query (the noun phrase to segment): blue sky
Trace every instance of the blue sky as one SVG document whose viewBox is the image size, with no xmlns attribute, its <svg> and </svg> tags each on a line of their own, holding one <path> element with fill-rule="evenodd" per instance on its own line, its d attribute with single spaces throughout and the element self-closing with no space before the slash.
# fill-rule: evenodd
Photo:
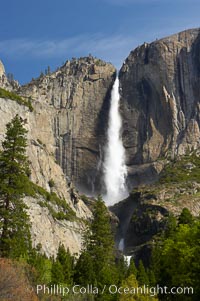
<svg viewBox="0 0 200 301">
<path fill-rule="evenodd" d="M 15 78 L 22 84 L 30 81 L 32 77 L 36 77 L 49 65 L 52 71 L 68 59 L 75 57 L 86 56 L 90 53 L 95 56 L 111 62 L 119 69 L 123 61 L 128 55 L 131 50 L 144 42 L 150 42 L 156 39 L 187 29 L 195 27 L 200 27 L 200 0 L 47 0 L 2 0 L 0 14 L 0 58 L 3 62 L 7 72 L 13 73 Z"/>
</svg>

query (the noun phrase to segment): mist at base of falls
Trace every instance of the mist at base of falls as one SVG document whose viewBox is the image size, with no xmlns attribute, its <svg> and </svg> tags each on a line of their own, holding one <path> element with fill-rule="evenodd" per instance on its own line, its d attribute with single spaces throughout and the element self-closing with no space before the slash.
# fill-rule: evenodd
<svg viewBox="0 0 200 301">
<path fill-rule="evenodd" d="M 123 254 L 125 247 L 125 245 L 124 238 L 121 238 L 121 239 L 118 246 L 118 250 L 122 252 Z M 132 255 L 128 256 L 127 255 L 123 255 L 124 259 L 127 264 L 127 266 L 130 266 L 130 262 L 132 257 Z"/>
<path fill-rule="evenodd" d="M 109 120 L 107 137 L 108 141 L 105 149 L 104 172 L 104 180 L 106 191 L 106 193 L 103 197 L 107 205 L 112 205 L 120 201 L 128 196 L 128 191 L 126 186 L 126 182 L 127 170 L 125 163 L 125 152 L 122 141 L 121 134 L 121 129 L 122 123 L 119 108 L 120 95 L 119 92 L 119 81 L 118 77 L 117 77 L 113 86 L 111 94 L 111 99 L 109 116 Z"/>
</svg>

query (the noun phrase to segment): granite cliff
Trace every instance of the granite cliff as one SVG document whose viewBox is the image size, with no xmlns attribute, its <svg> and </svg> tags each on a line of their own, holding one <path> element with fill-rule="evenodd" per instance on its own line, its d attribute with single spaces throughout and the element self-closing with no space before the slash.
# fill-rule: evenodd
<svg viewBox="0 0 200 301">
<path fill-rule="evenodd" d="M 199 58 L 200 44 L 200 29 L 195 29 L 182 32 L 149 44 L 145 43 L 132 51 L 124 63 L 119 73 L 121 86 L 121 109 L 123 117 L 123 139 L 127 157 L 127 164 L 129 168 L 129 183 L 130 187 L 147 182 L 154 181 L 164 165 L 156 161 L 160 158 L 165 157 L 172 158 L 177 155 L 185 154 L 187 151 L 198 148 L 200 142 L 199 119 L 200 83 L 200 62 Z"/>
<path fill-rule="evenodd" d="M 134 187 L 141 186 L 131 193 L 128 199 L 114 206 L 111 210 L 118 216 L 120 223 L 117 235 L 117 242 L 124 238 L 124 252 L 128 254 L 134 254 L 136 260 L 142 258 L 145 264 L 149 264 L 149 259 L 154 236 L 160 233 L 166 226 L 167 217 L 171 214 L 178 216 L 184 207 L 188 208 L 194 216 L 199 216 L 199 187 L 198 166 L 200 135 L 200 114 L 199 110 L 200 96 L 200 62 L 199 58 L 200 46 L 200 29 L 191 29 L 156 41 L 149 44 L 145 43 L 131 52 L 125 61 L 119 73 L 121 92 L 121 113 L 123 117 L 123 130 L 122 134 L 126 155 L 126 163 L 128 167 L 128 185 L 130 191 Z M 156 182 L 162 175 L 163 171 L 170 161 L 174 162 L 173 168 L 169 169 L 164 182 Z M 188 155 L 187 160 L 183 155 Z M 195 178 L 192 175 L 194 169 Z M 194 158 L 195 164 L 191 163 Z"/>
<path fill-rule="evenodd" d="M 13 92 L 15 94 L 7 94 L 1 91 L 0 104 L 0 124 L 1 130 L 0 141 L 4 139 L 5 126 L 17 113 L 25 120 L 28 131 L 28 146 L 27 151 L 31 166 L 31 181 L 40 187 L 37 197 L 27 196 L 25 200 L 29 207 L 29 212 L 32 225 L 32 238 L 34 246 L 41 245 L 43 250 L 48 256 L 56 254 L 59 243 L 62 242 L 73 253 L 79 253 L 81 249 L 82 237 L 82 231 L 84 227 L 84 221 L 92 218 L 92 213 L 84 203 L 73 185 L 72 180 L 78 188 L 81 183 L 88 191 L 92 191 L 96 176 L 98 176 L 98 166 L 100 159 L 107 119 L 109 93 L 115 76 L 115 68 L 111 65 L 90 57 L 69 61 L 55 72 L 41 77 L 22 87 L 14 85 L 15 82 L 10 82 L 6 76 L 3 64 L 0 65 L 0 87 Z M 62 206 L 69 209 L 70 214 L 74 212 L 73 219 L 55 218 L 57 212 L 62 211 Z M 50 205 L 49 199 L 56 194 L 61 200 L 65 199 L 66 204 L 59 205 L 59 200 Z M 21 95 L 23 102 L 16 97 L 15 93 Z M 75 194 L 75 198 L 71 195 L 72 189 Z M 31 100 L 31 107 L 23 104 L 28 104 Z"/>
<path fill-rule="evenodd" d="M 102 175 L 101 161 L 103 154 L 103 148 L 105 141 L 108 117 L 110 92 L 115 78 L 116 70 L 112 65 L 91 57 L 69 60 L 60 68 L 55 72 L 46 76 L 43 76 L 20 88 L 20 94 L 30 97 L 39 104 L 47 106 L 51 112 L 48 119 L 52 119 L 49 125 L 53 132 L 56 160 L 61 167 L 69 181 L 73 181 L 78 188 L 83 192 L 91 194 L 95 192 L 100 192 L 101 188 L 101 173 Z M 44 138 L 44 134 L 41 131 L 39 139 L 46 144 L 52 143 Z M 41 115 L 42 120 L 44 115 Z"/>
<path fill-rule="evenodd" d="M 194 217 L 199 217 L 200 207 L 200 201 L 199 197 L 200 193 L 200 177 L 199 173 L 200 163 L 200 155 L 199 151 L 194 151 L 167 163 L 161 173 L 159 181 L 153 184 L 142 186 L 133 190 L 128 198 L 111 207 L 110 209 L 119 219 L 116 238 L 118 244 L 123 237 L 124 245 L 124 249 L 123 250 L 125 254 L 133 255 L 137 261 L 142 258 L 144 263 L 148 266 L 151 252 L 152 246 L 161 233 L 168 228 L 168 223 L 172 215 L 178 219 L 183 209 L 187 207 Z"/>
</svg>

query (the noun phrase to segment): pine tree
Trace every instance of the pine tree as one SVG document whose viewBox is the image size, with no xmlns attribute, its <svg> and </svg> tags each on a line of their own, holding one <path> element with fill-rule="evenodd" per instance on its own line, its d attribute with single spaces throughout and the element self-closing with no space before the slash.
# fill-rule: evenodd
<svg viewBox="0 0 200 301">
<path fill-rule="evenodd" d="M 47 69 L 47 74 L 49 75 L 51 72 L 50 66 L 48 66 Z"/>
<path fill-rule="evenodd" d="M 89 253 L 88 251 L 84 251 L 80 256 L 77 262 L 75 269 L 74 279 L 75 283 L 77 283 L 84 286 L 85 284 L 86 279 L 87 279 L 87 283 L 92 284 L 96 284 L 96 277 L 93 265 L 93 259 Z"/>
<path fill-rule="evenodd" d="M 145 285 L 143 284 L 148 285 L 149 283 L 149 281 L 148 276 L 145 270 L 142 260 L 139 261 L 138 271 L 137 278 L 139 285 Z"/>
<path fill-rule="evenodd" d="M 106 285 L 117 283 L 117 269 L 115 263 L 114 240 L 113 235 L 111 230 L 110 219 L 107 209 L 100 196 L 95 203 L 93 215 L 95 215 L 91 224 L 90 231 L 88 231 L 88 237 L 86 237 L 85 249 L 78 261 L 76 267 L 75 282 L 78 283 L 85 284 L 85 279 L 90 280 L 90 284 L 96 285 L 100 290 Z M 103 296 L 97 296 L 97 300 L 112 300 L 113 296 L 104 294 Z"/>
<path fill-rule="evenodd" d="M 151 286 L 155 286 L 156 284 L 156 279 L 154 271 L 150 268 L 151 269 L 147 269 L 147 273 L 149 281 L 149 283 Z"/>
<path fill-rule="evenodd" d="M 135 275 L 133 274 L 130 275 L 130 276 L 123 281 L 121 286 L 125 289 L 129 288 L 132 293 L 128 293 L 120 294 L 119 299 L 116 300 L 123 301 L 158 301 L 157 297 L 152 295 L 153 294 L 146 294 L 148 293 L 143 294 L 141 290 L 141 287 L 136 279 Z"/>
<path fill-rule="evenodd" d="M 35 272 L 34 282 L 37 283 L 43 283 L 47 284 L 51 282 L 51 274 L 53 259 L 51 258 L 46 258 L 48 257 L 44 254 L 39 253 L 40 251 L 40 250 L 37 246 L 35 250 L 34 247 L 31 251 L 27 260 L 27 262 L 30 266 L 34 268 Z"/>
<path fill-rule="evenodd" d="M 134 258 L 131 258 L 130 263 L 128 270 L 128 273 L 127 273 L 129 277 L 131 274 L 135 275 L 136 278 L 137 276 L 137 272 L 138 272 L 136 267 L 135 264 Z"/>
<path fill-rule="evenodd" d="M 93 259 L 93 264 L 97 281 L 99 286 L 103 286 L 105 284 L 113 283 L 113 281 L 116 276 L 115 258 L 114 249 L 114 241 L 113 234 L 111 228 L 110 221 L 110 217 L 107 209 L 101 197 L 98 198 L 95 204 L 94 211 L 94 218 L 91 227 L 91 231 L 90 244 L 88 250 L 90 254 Z"/>
<path fill-rule="evenodd" d="M 63 284 L 65 283 L 64 278 L 63 269 L 61 263 L 57 260 L 55 260 L 52 265 L 51 274 L 51 280 L 52 284 Z"/>
<path fill-rule="evenodd" d="M 190 226 L 193 222 L 193 217 L 191 213 L 188 208 L 183 208 L 183 209 L 180 215 L 178 220 L 179 222 L 179 224 L 190 224 Z"/>
<path fill-rule="evenodd" d="M 128 269 L 129 269 L 127 260 L 124 259 L 124 256 L 120 256 L 117 260 L 118 277 L 118 279 L 119 283 L 123 282 L 121 281 L 125 279 L 128 273 Z"/>
<path fill-rule="evenodd" d="M 167 225 L 166 229 L 164 233 L 165 238 L 167 238 L 173 236 L 176 231 L 177 227 L 177 221 L 176 217 L 172 214 L 170 214 L 167 220 Z"/>
<path fill-rule="evenodd" d="M 22 200 L 23 195 L 26 190 L 26 186 L 29 182 L 28 175 L 28 162 L 26 154 L 26 150 L 27 142 L 26 137 L 27 131 L 23 126 L 23 121 L 17 114 L 11 122 L 6 125 L 7 129 L 5 139 L 2 144 L 3 149 L 0 155 L 0 218 L 1 222 L 0 227 L 0 255 L 3 257 L 8 257 L 19 258 L 19 257 L 27 254 L 31 247 L 30 228 L 29 218 L 26 212 L 27 207 Z"/>
<path fill-rule="evenodd" d="M 73 274 L 73 270 L 74 260 L 69 251 L 69 250 L 66 251 L 64 246 L 65 245 L 61 244 L 59 246 L 56 260 L 61 264 L 63 270 L 64 282 L 64 283 L 68 285 L 72 284 Z"/>
<path fill-rule="evenodd" d="M 54 284 L 64 284 L 68 286 L 72 285 L 73 283 L 73 279 L 74 269 L 73 271 L 74 265 L 74 258 L 70 253 L 68 249 L 66 252 L 64 245 L 62 244 L 60 244 L 58 250 L 56 259 L 53 259 L 53 261 L 51 271 L 51 283 Z"/>
</svg>

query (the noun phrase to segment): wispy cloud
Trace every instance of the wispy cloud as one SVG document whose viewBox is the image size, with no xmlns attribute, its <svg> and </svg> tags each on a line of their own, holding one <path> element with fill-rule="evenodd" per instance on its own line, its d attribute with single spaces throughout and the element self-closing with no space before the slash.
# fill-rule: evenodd
<svg viewBox="0 0 200 301">
<path fill-rule="evenodd" d="M 16 61 L 18 60 L 22 61 L 27 60 L 45 60 L 58 59 L 61 61 L 75 57 L 86 56 L 91 53 L 93 55 L 106 61 L 113 63 L 118 68 L 120 67 L 123 61 L 128 55 L 130 51 L 145 41 L 150 42 L 157 38 L 161 38 L 185 29 L 184 27 L 172 24 L 171 26 L 160 28 L 155 30 L 154 28 L 148 31 L 139 31 L 133 35 L 131 34 L 117 34 L 113 35 L 95 34 L 88 34 L 80 35 L 63 39 L 55 39 L 43 40 L 39 39 L 35 40 L 31 40 L 26 38 L 22 39 L 13 39 L 0 41 L 0 57 L 12 58 Z M 189 27 L 195 27 L 194 25 Z M 134 1 L 136 0 L 129 0 Z"/>
<path fill-rule="evenodd" d="M 26 58 L 29 59 L 44 59 L 59 58 L 66 59 L 73 56 L 82 56 L 87 55 L 90 53 L 113 63 L 117 65 L 121 64 L 122 59 L 129 53 L 131 49 L 135 47 L 137 43 L 136 42 L 133 37 L 121 35 L 107 36 L 98 34 L 94 35 L 82 35 L 70 38 L 59 40 L 40 40 L 18 39 L 5 40 L 0 42 L 0 57 L 1 54 L 18 59 Z"/>
</svg>

